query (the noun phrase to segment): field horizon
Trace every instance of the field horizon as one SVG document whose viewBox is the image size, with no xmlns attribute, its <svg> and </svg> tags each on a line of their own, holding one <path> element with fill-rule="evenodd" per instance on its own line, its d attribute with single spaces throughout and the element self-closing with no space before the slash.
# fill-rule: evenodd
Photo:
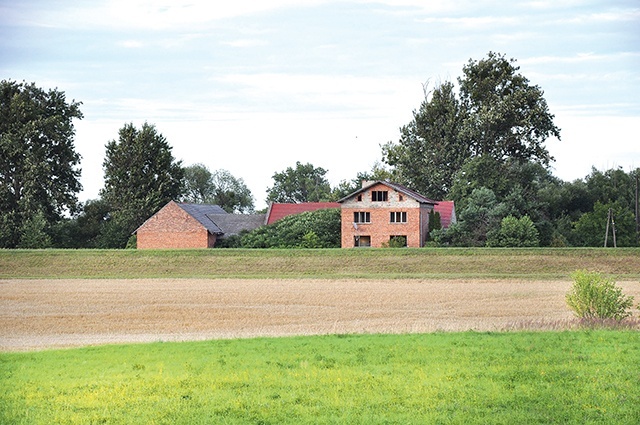
<svg viewBox="0 0 640 425">
<path fill-rule="evenodd" d="M 640 248 L 431 248 L 405 249 L 228 249 L 170 250 L 0 250 L 0 279 L 21 278 L 49 279 L 66 278 L 125 278 L 249 278 L 253 279 L 272 278 L 370 278 L 383 279 L 416 278 L 566 279 L 574 270 L 587 269 L 626 279 L 640 279 Z"/>
</svg>

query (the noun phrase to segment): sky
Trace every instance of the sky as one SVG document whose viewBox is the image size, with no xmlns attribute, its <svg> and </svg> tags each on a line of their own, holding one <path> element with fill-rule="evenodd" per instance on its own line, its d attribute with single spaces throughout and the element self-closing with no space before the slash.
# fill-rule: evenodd
<svg viewBox="0 0 640 425">
<path fill-rule="evenodd" d="M 428 90 L 443 81 L 457 82 L 467 61 L 484 59 L 491 50 L 513 58 L 531 84 L 541 87 L 562 139 L 548 139 L 545 146 L 555 159 L 551 172 L 567 182 L 586 177 L 594 167 L 600 171 L 620 167 L 628 172 L 640 166 L 640 4 L 635 0 L 434 1 L 430 0 L 236 0 L 232 1 L 204 0 L 0 0 L 0 79 L 34 82 L 41 88 L 64 90 L 68 101 L 80 101 L 84 118 L 76 122 L 75 148 L 82 155 L 81 201 L 97 198 L 102 187 L 105 146 L 126 123 L 152 123 L 173 148 L 173 156 L 185 165 L 200 163 L 212 170 L 224 169 L 245 182 L 255 198 L 256 209 L 264 208 L 267 189 L 273 185 L 272 175 L 300 162 L 324 168 L 332 187 L 381 162 L 381 145 L 399 139 L 399 128 L 409 123 Z"/>
</svg>

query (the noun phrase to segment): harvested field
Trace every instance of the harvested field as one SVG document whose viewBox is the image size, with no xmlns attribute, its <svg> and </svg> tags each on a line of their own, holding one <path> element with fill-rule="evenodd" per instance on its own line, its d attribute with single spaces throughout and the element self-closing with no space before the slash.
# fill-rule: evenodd
<svg viewBox="0 0 640 425">
<path fill-rule="evenodd" d="M 563 298 L 572 283 L 568 281 L 502 280 L 334 280 L 299 279 L 286 280 L 210 279 L 0 280 L 0 351 L 25 350 L 131 342 L 174 341 L 263 336 L 305 335 L 337 333 L 394 333 L 473 330 L 486 331 L 517 329 L 559 329 L 570 325 L 572 318 Z M 640 282 L 617 282 L 625 293 L 640 299 Z"/>
</svg>

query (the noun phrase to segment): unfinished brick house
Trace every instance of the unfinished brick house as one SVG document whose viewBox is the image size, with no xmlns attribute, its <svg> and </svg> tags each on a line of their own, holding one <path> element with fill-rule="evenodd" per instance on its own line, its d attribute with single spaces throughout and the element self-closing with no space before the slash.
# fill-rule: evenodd
<svg viewBox="0 0 640 425">
<path fill-rule="evenodd" d="M 137 236 L 137 249 L 191 248 L 213 248 L 218 240 L 238 233 L 242 230 L 252 230 L 264 224 L 265 215 L 228 214 L 220 207 L 216 205 L 207 205 L 180 203 L 171 201 L 146 221 L 134 232 Z"/>
<path fill-rule="evenodd" d="M 341 231 L 342 235 L 341 244 L 342 248 L 363 247 L 383 247 L 395 242 L 409 247 L 421 247 L 425 244 L 428 233 L 429 214 L 437 203 L 410 189 L 398 184 L 385 181 L 364 181 L 361 189 L 337 201 L 341 204 Z"/>
</svg>

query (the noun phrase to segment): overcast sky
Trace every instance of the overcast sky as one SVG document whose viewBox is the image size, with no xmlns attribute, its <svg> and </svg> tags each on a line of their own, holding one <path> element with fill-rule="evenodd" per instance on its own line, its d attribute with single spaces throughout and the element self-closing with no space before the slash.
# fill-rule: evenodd
<svg viewBox="0 0 640 425">
<path fill-rule="evenodd" d="M 23 0 L 0 0 L 0 77 L 64 91 L 69 100 L 81 101 L 84 119 L 76 122 L 76 149 L 82 156 L 82 200 L 96 198 L 103 183 L 102 165 L 107 141 L 118 138 L 118 129 L 128 122 L 154 124 L 173 147 L 173 155 L 187 165 L 202 163 L 212 170 L 225 169 L 244 180 L 254 195 L 257 209 L 265 206 L 264 199 L 273 175 L 298 161 L 326 169 L 331 185 L 354 178 L 359 171 L 369 171 L 381 157 L 380 144 L 399 139 L 399 127 L 408 123 L 423 99 L 423 85 L 458 79 L 468 59 L 481 60 L 492 50 L 516 59 L 522 74 L 542 89 L 561 132 L 561 141 L 550 139 L 546 146 L 555 158 L 553 173 L 565 181 L 585 177 L 593 167 L 602 170 L 621 166 L 626 172 L 640 166 L 640 5 L 637 0 L 580 1 L 576 0 L 502 1 L 357 0 L 349 1 L 240 0 L 228 1 L 192 0 Z"/>
</svg>

